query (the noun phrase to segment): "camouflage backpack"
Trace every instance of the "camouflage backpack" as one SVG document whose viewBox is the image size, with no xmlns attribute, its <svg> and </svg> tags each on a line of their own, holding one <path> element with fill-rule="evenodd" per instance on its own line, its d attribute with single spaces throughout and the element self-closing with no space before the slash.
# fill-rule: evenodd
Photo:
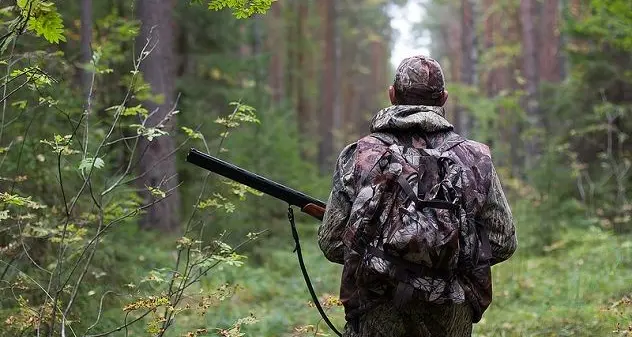
<svg viewBox="0 0 632 337">
<path fill-rule="evenodd" d="M 442 145 L 429 149 L 427 141 L 412 141 L 408 144 L 403 144 L 391 134 L 375 133 L 357 142 L 356 172 L 363 172 L 356 186 L 356 197 L 352 206 L 350 218 L 343 239 L 346 246 L 361 256 L 355 274 L 358 287 L 366 288 L 376 293 L 391 294 L 396 306 L 402 306 L 412 299 L 435 303 L 462 302 L 463 298 L 456 298 L 455 280 L 458 268 L 474 268 L 476 263 L 470 256 L 465 256 L 461 247 L 472 243 L 464 242 L 470 235 L 472 221 L 467 221 L 463 193 L 464 176 L 463 169 L 449 156 L 451 150 L 466 140 L 452 132 Z"/>
</svg>

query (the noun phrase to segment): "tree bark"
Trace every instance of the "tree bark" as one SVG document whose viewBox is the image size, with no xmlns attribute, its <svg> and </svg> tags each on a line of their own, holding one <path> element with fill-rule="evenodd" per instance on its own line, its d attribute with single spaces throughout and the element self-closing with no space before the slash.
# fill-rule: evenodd
<svg viewBox="0 0 632 337">
<path fill-rule="evenodd" d="M 335 89 L 336 71 L 336 31 L 335 27 L 336 21 L 336 0 L 319 0 L 321 16 L 324 23 L 323 45 L 324 55 L 322 64 L 324 68 L 322 73 L 321 86 L 321 115 L 319 129 L 320 136 L 319 153 L 319 165 L 322 172 L 329 172 L 332 168 L 333 142 L 333 135 L 334 117 L 336 106 L 336 93 Z"/>
<path fill-rule="evenodd" d="M 176 62 L 175 53 L 175 43 L 176 29 L 173 14 L 176 0 L 137 0 L 137 16 L 141 21 L 142 25 L 137 42 L 137 50 L 141 50 L 146 45 L 148 40 L 150 48 L 156 46 L 141 64 L 140 69 L 146 82 L 150 85 L 154 94 L 162 96 L 162 103 L 151 100 L 142 103 L 148 109 L 151 115 L 147 122 L 147 127 L 156 127 L 174 107 L 175 101 Z M 164 135 L 149 141 L 143 137 L 139 143 L 139 173 L 143 175 L 139 182 L 139 188 L 146 204 L 156 201 L 156 197 L 149 193 L 147 187 L 159 188 L 165 192 L 171 190 L 170 194 L 163 200 L 150 207 L 141 222 L 141 228 L 174 231 L 179 225 L 180 196 L 175 187 L 178 183 L 174 154 L 175 148 L 174 140 L 170 136 Z M 164 130 L 170 131 L 175 124 L 175 118 L 173 117 L 164 124 Z"/>
<path fill-rule="evenodd" d="M 462 59 L 460 71 L 461 71 L 461 83 L 467 86 L 473 86 L 475 82 L 476 43 L 476 31 L 474 23 L 474 0 L 461 0 L 461 10 L 462 14 L 461 21 L 461 55 Z M 466 114 L 466 108 L 462 106 L 458 107 L 460 116 L 459 124 L 455 126 L 459 132 L 465 136 L 469 136 L 470 128 L 473 125 L 473 116 L 470 114 Z"/>
<path fill-rule="evenodd" d="M 538 75 L 538 51 L 536 47 L 537 41 L 537 35 L 534 25 L 535 17 L 534 13 L 535 7 L 535 0 L 521 0 L 520 5 L 520 22 L 522 26 L 523 66 L 523 71 L 526 82 L 526 94 L 524 106 L 528 120 L 529 127 L 538 129 L 542 127 L 541 119 L 539 114 L 538 97 L 539 76 Z M 526 140 L 526 160 L 527 168 L 531 167 L 536 161 L 541 152 L 539 141 L 536 137 L 532 137 Z"/>
<path fill-rule="evenodd" d="M 456 84 L 458 83 L 462 83 L 461 72 L 461 66 L 463 61 L 462 44 L 462 36 L 463 36 L 461 20 L 449 20 L 447 24 L 448 26 L 448 37 L 447 42 L 449 65 L 449 76 L 448 81 Z M 449 106 L 451 106 L 452 118 L 452 124 L 454 125 L 457 132 L 461 132 L 462 126 L 463 124 L 464 112 L 462 108 L 459 104 L 459 99 L 454 94 L 450 100 Z M 458 7 L 454 8 L 451 6 L 454 10 L 458 10 Z"/>
<path fill-rule="evenodd" d="M 560 45 L 559 22 L 559 0 L 544 0 L 541 9 L 540 17 L 542 21 L 540 27 L 539 60 L 539 70 L 540 80 L 552 83 L 560 82 L 562 74 L 561 67 Z"/>
<path fill-rule="evenodd" d="M 481 90 L 489 98 L 493 97 L 497 94 L 498 70 L 496 66 L 494 66 L 494 62 L 489 62 L 485 65 L 481 65 L 480 73 L 482 78 L 481 83 Z M 496 27 L 494 23 L 495 13 L 490 13 L 484 17 L 484 21 L 482 22 L 484 42 L 484 51 L 492 51 L 496 43 Z M 493 4 L 493 0 L 483 0 L 482 7 L 482 11 L 485 12 L 489 11 Z M 490 148 L 495 149 L 497 137 L 489 136 L 485 140 Z M 493 130 L 494 121 L 489 120 L 487 127 L 488 130 Z M 502 164 L 502 158 L 500 158 L 499 164 Z"/>
<path fill-rule="evenodd" d="M 300 1 L 298 4 L 298 14 L 296 17 L 297 32 L 298 37 L 297 46 L 297 66 L 298 78 L 296 82 L 297 100 L 296 107 L 298 118 L 298 124 L 299 136 L 303 141 L 307 135 L 308 137 L 310 121 L 310 116 L 308 108 L 308 101 L 306 93 L 306 85 L 307 79 L 304 77 L 307 71 L 306 60 L 307 48 L 306 27 L 308 16 L 308 4 L 304 1 Z M 302 151 L 303 158 L 305 158 L 307 154 Z"/>
<path fill-rule="evenodd" d="M 283 29 L 282 24 L 283 20 L 281 2 L 274 2 L 270 10 L 269 14 L 265 16 L 266 20 L 266 24 L 268 31 L 267 38 L 265 43 L 266 47 L 266 51 L 270 56 L 268 70 L 268 85 L 271 92 L 272 102 L 272 106 L 279 106 L 285 95 L 285 88 L 284 84 L 285 72 L 284 61 L 285 63 L 285 48 L 283 36 Z"/>
<path fill-rule="evenodd" d="M 91 47 L 92 43 L 92 29 L 93 23 L 92 10 L 92 0 L 82 0 L 81 5 L 81 13 L 80 18 L 81 24 L 80 33 L 81 37 L 80 46 L 81 59 L 80 60 L 81 64 L 88 65 L 92 59 L 92 51 Z M 90 99 L 92 83 L 93 71 L 84 68 L 81 72 L 81 86 L 87 103 Z M 86 104 L 86 109 L 89 109 L 88 104 Z"/>
</svg>

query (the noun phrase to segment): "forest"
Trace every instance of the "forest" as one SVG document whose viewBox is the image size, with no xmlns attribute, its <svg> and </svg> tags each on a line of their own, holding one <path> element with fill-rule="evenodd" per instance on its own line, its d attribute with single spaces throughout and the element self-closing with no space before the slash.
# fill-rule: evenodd
<svg viewBox="0 0 632 337">
<path fill-rule="evenodd" d="M 493 267 L 494 302 L 474 329 L 473 336 L 629 336 L 632 332 L 632 144 L 632 2 L 626 0 L 75 0 L 0 0 L 0 74 L 2 86 L 0 121 L 0 337 L 29 336 L 233 336 L 334 336 L 314 306 L 299 267 L 284 202 L 185 162 L 189 149 L 196 148 L 326 202 L 336 158 L 344 146 L 369 133 L 369 122 L 376 112 L 390 104 L 387 91 L 402 53 L 426 53 L 442 65 L 449 93 L 446 117 L 461 135 L 489 145 L 515 220 L 519 247 L 512 259 Z M 342 267 L 326 260 L 317 244 L 318 221 L 296 210 L 295 214 L 307 269 L 320 302 L 339 331 L 346 323 L 338 295 Z M 396 28 L 402 20 L 408 23 L 406 31 Z"/>
</svg>

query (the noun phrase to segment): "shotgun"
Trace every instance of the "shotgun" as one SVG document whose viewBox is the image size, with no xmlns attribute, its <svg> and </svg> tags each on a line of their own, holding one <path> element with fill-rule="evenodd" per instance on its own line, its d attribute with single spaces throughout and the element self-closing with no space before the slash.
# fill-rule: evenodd
<svg viewBox="0 0 632 337">
<path fill-rule="evenodd" d="M 290 222 L 292 230 L 292 234 L 296 244 L 295 250 L 297 254 L 300 267 L 309 291 L 316 306 L 321 315 L 329 327 L 340 337 L 341 334 L 330 321 L 323 309 L 314 290 L 307 272 L 302 256 L 298 233 L 294 220 L 293 212 L 291 206 L 296 206 L 300 208 L 302 212 L 306 213 L 322 221 L 326 208 L 326 204 L 319 200 L 266 178 L 192 148 L 189 152 L 186 159 L 188 162 L 264 193 L 286 202 L 290 205 L 288 211 L 288 218 Z"/>
<path fill-rule="evenodd" d="M 322 221 L 326 208 L 326 204 L 319 200 L 266 178 L 251 172 L 232 164 L 192 148 L 189 152 L 186 159 L 188 162 L 205 169 L 252 188 L 286 202 L 290 205 L 299 207 L 301 211 L 317 219 Z"/>
</svg>

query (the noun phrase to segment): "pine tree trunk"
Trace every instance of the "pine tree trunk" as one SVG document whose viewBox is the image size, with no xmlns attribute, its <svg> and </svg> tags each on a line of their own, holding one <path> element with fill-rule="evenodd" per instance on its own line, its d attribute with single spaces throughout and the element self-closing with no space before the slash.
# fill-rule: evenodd
<svg viewBox="0 0 632 337">
<path fill-rule="evenodd" d="M 281 2 L 274 2 L 270 10 L 269 14 L 265 16 L 268 33 L 265 44 L 266 46 L 266 51 L 270 56 L 268 70 L 268 84 L 272 99 L 272 106 L 279 106 L 285 95 L 284 77 L 285 79 L 285 69 L 284 65 L 285 59 L 285 49 L 282 24 L 283 20 Z"/>
<path fill-rule="evenodd" d="M 336 32 L 335 28 L 336 22 L 336 0 L 319 0 L 321 15 L 324 24 L 323 45 L 324 54 L 322 64 L 323 68 L 321 84 L 321 101 L 319 131 L 320 135 L 319 158 L 319 165 L 322 172 L 328 172 L 332 170 L 333 140 L 333 135 L 334 117 L 336 106 L 336 94 L 335 90 L 336 70 Z"/>
<path fill-rule="evenodd" d="M 462 83 L 461 70 L 463 60 L 462 45 L 462 38 L 463 34 L 462 29 L 462 17 L 458 20 L 453 20 L 448 23 L 449 27 L 448 48 L 448 57 L 450 64 L 449 70 L 450 76 L 449 81 L 455 84 Z M 452 108 L 453 116 L 452 122 L 457 132 L 461 132 L 464 119 L 464 109 L 459 104 L 459 99 L 454 94 L 450 100 Z"/>
<path fill-rule="evenodd" d="M 462 59 L 460 71 L 461 83 L 468 86 L 473 86 L 475 81 L 476 39 L 476 32 L 474 24 L 474 18 L 473 14 L 474 8 L 474 0 L 461 0 L 461 55 Z M 471 129 L 468 127 L 473 126 L 473 116 L 466 114 L 466 107 L 459 107 L 460 120 L 458 125 L 456 125 L 458 132 L 467 137 Z"/>
<path fill-rule="evenodd" d="M 141 21 L 142 25 L 137 42 L 137 50 L 141 50 L 150 39 L 150 47 L 156 45 L 151 53 L 142 63 L 140 67 L 144 79 L 151 86 L 153 94 L 162 96 L 162 102 L 146 101 L 142 104 L 152 113 L 147 123 L 147 127 L 156 127 L 174 107 L 175 85 L 176 76 L 175 39 L 176 33 L 173 15 L 176 0 L 137 0 L 137 16 Z M 175 148 L 174 141 L 171 136 L 161 136 L 149 141 L 143 137 L 139 144 L 137 152 L 139 156 L 139 173 L 142 177 L 139 181 L 138 186 L 145 203 L 156 202 L 156 197 L 147 191 L 147 187 L 159 188 L 165 192 L 170 191 L 170 195 L 165 199 L 156 203 L 150 207 L 141 222 L 141 228 L 172 231 L 178 228 L 180 203 L 179 192 L 174 188 L 178 183 L 174 154 Z M 176 118 L 172 118 L 165 125 L 164 130 L 172 131 Z"/>
<path fill-rule="evenodd" d="M 481 68 L 481 74 L 484 74 L 484 78 L 481 82 L 481 90 L 490 98 L 494 97 L 497 93 L 498 71 L 497 67 L 492 64 L 482 65 Z M 496 43 L 496 32 L 494 23 L 495 13 L 491 13 L 484 17 L 483 23 L 482 21 L 484 41 L 484 51 L 492 51 Z M 493 4 L 493 0 L 483 0 L 482 8 L 482 12 L 486 12 L 489 11 Z M 496 144 L 493 141 L 498 137 L 490 137 L 486 140 L 490 148 L 494 149 Z M 493 122 L 489 121 L 487 127 L 488 130 L 492 130 Z M 499 162 L 502 166 L 502 157 Z"/>
<path fill-rule="evenodd" d="M 92 28 L 93 24 L 92 5 L 92 0 L 81 0 L 81 14 L 80 18 L 81 24 L 81 39 L 80 43 L 81 61 L 82 64 L 86 65 L 90 63 L 92 58 L 92 52 L 91 48 L 92 42 Z M 91 94 L 92 80 L 93 75 L 92 71 L 86 70 L 85 69 L 81 71 L 81 86 L 87 103 Z M 86 103 L 86 109 L 90 109 L 89 108 Z"/>
<path fill-rule="evenodd" d="M 526 81 L 526 94 L 524 106 L 528 120 L 528 127 L 538 129 L 542 127 L 541 119 L 539 114 L 538 97 L 539 76 L 538 75 L 538 65 L 537 32 L 534 25 L 535 19 L 535 0 L 522 0 L 520 3 L 520 22 L 522 26 L 523 66 L 523 70 Z M 539 141 L 535 136 L 525 140 L 526 150 L 526 162 L 528 168 L 533 166 L 541 152 Z"/>
<path fill-rule="evenodd" d="M 559 0 L 544 0 L 541 7 L 540 16 L 542 21 L 540 27 L 539 59 L 539 72 L 540 80 L 553 83 L 560 82 L 562 74 L 560 63 L 561 63 L 559 24 Z"/>
<path fill-rule="evenodd" d="M 298 123 L 299 137 L 303 140 L 309 136 L 310 115 L 309 113 L 308 100 L 306 92 L 306 86 L 307 78 L 304 77 L 307 72 L 306 58 L 307 48 L 306 28 L 308 16 L 308 4 L 304 1 L 300 1 L 297 6 L 298 15 L 296 16 L 297 34 L 298 41 L 296 41 L 297 45 L 297 69 L 295 70 L 298 74 L 296 83 L 297 99 L 296 108 L 298 116 Z M 307 157 L 304 151 L 302 153 L 303 158 Z"/>
</svg>

